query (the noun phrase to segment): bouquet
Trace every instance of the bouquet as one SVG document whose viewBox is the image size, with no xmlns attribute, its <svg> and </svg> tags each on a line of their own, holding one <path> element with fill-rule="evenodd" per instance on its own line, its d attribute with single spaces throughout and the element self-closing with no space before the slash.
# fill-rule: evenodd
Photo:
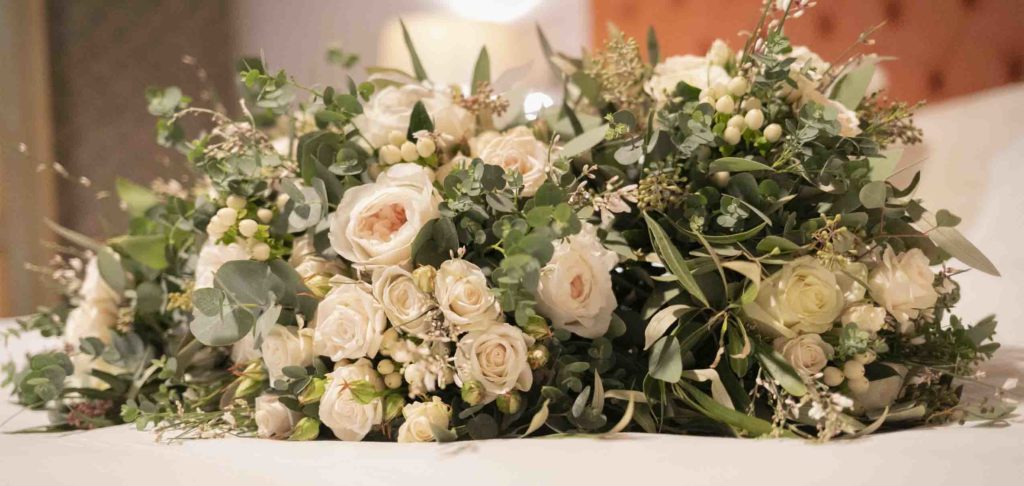
<svg viewBox="0 0 1024 486">
<path fill-rule="evenodd" d="M 157 118 L 157 142 L 180 151 L 194 170 L 194 185 L 161 180 L 148 187 L 120 179 L 116 191 L 131 219 L 128 233 L 101 242 L 54 225 L 74 247 L 62 253 L 49 270 L 63 298 L 60 304 L 20 320 L 20 328 L 62 338 L 64 348 L 32 355 L 25 367 L 7 369 L 21 405 L 50 410 L 54 422 L 41 430 L 89 429 L 128 422 L 168 439 L 238 435 L 277 439 L 444 441 L 551 434 L 660 433 L 811 438 L 820 440 L 924 424 L 1003 419 L 1014 409 L 998 390 L 981 403 L 961 403 L 961 383 L 977 378 L 977 365 L 995 352 L 993 317 L 967 324 L 952 313 L 961 291 L 949 259 L 997 276 L 993 265 L 954 228 L 960 219 L 947 211 L 929 212 L 913 194 L 918 176 L 905 188 L 890 183 L 902 147 L 922 140 L 908 105 L 866 90 L 880 56 L 859 54 L 871 33 L 859 37 L 849 58 L 828 63 L 805 47 L 791 46 L 782 28 L 811 2 L 767 3 L 742 47 L 716 40 L 706 54 L 662 58 L 652 29 L 643 54 L 636 40 L 613 30 L 604 45 L 579 59 L 553 51 L 538 28 L 544 59 L 565 88 L 560 105 L 529 114 L 510 110 L 511 75 L 492 77 L 487 50 L 482 50 L 466 87 L 432 84 L 403 25 L 414 72 L 370 67 L 366 81 L 309 87 L 253 58 L 242 62 L 238 111 L 199 106 L 174 86 L 147 91 L 148 109 Z M 200 119 L 202 130 L 186 134 L 186 118 Z"/>
</svg>

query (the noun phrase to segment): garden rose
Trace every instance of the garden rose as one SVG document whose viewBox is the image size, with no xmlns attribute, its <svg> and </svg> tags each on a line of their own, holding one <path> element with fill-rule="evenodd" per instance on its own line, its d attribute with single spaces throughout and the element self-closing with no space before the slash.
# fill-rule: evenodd
<svg viewBox="0 0 1024 486">
<path fill-rule="evenodd" d="M 430 327 L 430 317 L 429 313 L 433 306 L 431 298 L 418 287 L 409 272 L 401 268 L 395 266 L 376 271 L 373 278 L 373 295 L 381 305 L 392 326 L 402 331 L 422 336 Z"/>
<path fill-rule="evenodd" d="M 475 381 L 480 383 L 484 391 L 484 397 L 481 403 L 488 403 L 498 396 L 514 390 L 527 391 L 531 388 L 533 381 L 532 372 L 527 361 L 527 348 L 534 343 L 534 339 L 522 332 L 519 328 L 503 323 L 494 325 L 484 330 L 469 332 L 458 341 L 455 357 L 455 365 L 460 384 Z"/>
<path fill-rule="evenodd" d="M 378 148 L 388 143 L 388 136 L 392 131 L 407 132 L 413 108 L 417 102 L 422 101 L 435 125 L 436 130 L 449 137 L 456 140 L 462 139 L 475 128 L 475 118 L 472 113 L 453 103 L 450 91 L 446 89 L 434 90 L 426 86 L 414 84 L 407 84 L 402 86 L 387 86 L 374 93 L 363 106 L 363 113 L 354 118 L 353 122 L 360 132 L 374 148 Z"/>
<path fill-rule="evenodd" d="M 886 314 L 886 309 L 866 304 L 850 306 L 843 314 L 840 321 L 845 325 L 853 323 L 861 330 L 872 333 L 876 333 L 884 327 Z"/>
<path fill-rule="evenodd" d="M 669 57 L 655 67 L 653 74 L 645 85 L 645 91 L 660 105 L 671 99 L 678 83 L 685 82 L 691 86 L 703 90 L 720 83 L 726 83 L 731 79 L 723 67 L 712 63 L 708 58 L 690 55 Z"/>
<path fill-rule="evenodd" d="M 215 274 L 222 265 L 230 261 L 243 260 L 249 260 L 249 255 L 243 246 L 237 243 L 233 243 L 226 245 L 220 245 L 208 239 L 199 252 L 195 274 L 195 289 L 214 287 L 214 282 Z"/>
<path fill-rule="evenodd" d="M 894 253 L 892 249 L 887 247 L 883 253 L 881 262 L 871 271 L 868 282 L 869 289 L 872 297 L 900 322 L 901 332 L 907 333 L 912 331 L 911 321 L 917 318 L 923 310 L 933 308 L 938 298 L 938 294 L 933 286 L 935 276 L 930 268 L 928 259 L 920 249 L 914 248 L 898 255 Z"/>
<path fill-rule="evenodd" d="M 328 375 L 331 379 L 320 401 L 319 416 L 322 423 L 330 428 L 338 439 L 348 441 L 361 441 L 374 426 L 381 423 L 383 415 L 381 399 L 377 398 L 365 404 L 358 401 L 352 393 L 350 386 L 357 382 L 366 382 L 379 391 L 384 389 L 383 381 L 369 360 L 361 359 L 354 363 L 339 367 Z"/>
<path fill-rule="evenodd" d="M 438 306 L 448 321 L 460 332 L 483 330 L 498 322 L 503 322 L 503 315 L 499 303 L 488 287 L 487 278 L 478 266 L 468 261 L 460 259 L 452 259 L 440 264 L 435 278 L 434 291 Z"/>
<path fill-rule="evenodd" d="M 277 396 L 264 394 L 256 398 L 254 417 L 257 427 L 257 434 L 260 438 L 279 439 L 287 438 L 302 415 L 290 409 L 280 402 Z"/>
<path fill-rule="evenodd" d="M 432 184 L 432 175 L 429 169 L 413 164 L 396 164 L 379 176 L 376 182 L 351 188 L 346 191 L 330 221 L 329 238 L 333 249 L 345 259 L 357 265 L 368 266 L 407 265 L 411 258 L 411 244 L 425 223 L 439 216 L 438 206 L 440 199 Z"/>
<path fill-rule="evenodd" d="M 834 348 L 823 340 L 819 334 L 803 334 L 789 339 L 781 337 L 774 339 L 773 348 L 784 357 L 793 367 L 798 372 L 807 375 L 813 375 L 823 370 L 834 354 Z"/>
<path fill-rule="evenodd" d="M 603 246 L 597 236 L 595 227 L 590 224 L 585 224 L 579 233 L 556 243 L 553 255 L 549 263 L 542 269 L 537 294 L 537 307 L 541 314 L 549 318 L 554 327 L 564 329 L 586 338 L 596 338 L 604 335 L 608 328 L 617 302 L 612 287 L 610 272 L 618 262 L 617 255 Z"/>
<path fill-rule="evenodd" d="M 519 172 L 523 178 L 522 196 L 532 196 L 545 181 L 554 156 L 557 152 L 550 153 L 547 145 L 536 138 L 528 127 L 519 126 L 502 133 L 491 131 L 483 133 L 470 141 L 472 155 L 481 159 L 484 163 L 501 167 L 507 172 Z"/>
<path fill-rule="evenodd" d="M 314 358 L 312 329 L 300 329 L 290 326 L 274 325 L 264 338 L 260 347 L 261 354 L 271 383 L 284 377 L 283 368 L 287 366 L 299 366 L 304 367 L 312 364 Z"/>
<path fill-rule="evenodd" d="M 387 319 L 383 309 L 373 296 L 368 285 L 362 282 L 345 279 L 336 279 L 335 286 L 318 305 L 313 340 L 314 351 L 319 355 L 327 356 L 335 362 L 345 359 L 355 359 L 376 356 L 387 324 Z"/>
<path fill-rule="evenodd" d="M 448 429 L 451 411 L 450 407 L 435 396 L 428 402 L 416 402 L 405 405 L 402 411 L 405 421 L 399 428 L 397 441 L 401 443 L 420 442 L 427 442 L 435 440 L 432 428 Z"/>
<path fill-rule="evenodd" d="M 802 257 L 785 264 L 781 269 L 762 282 L 756 300 L 743 306 L 744 311 L 758 326 L 761 331 L 771 336 L 792 338 L 801 333 L 822 333 L 829 330 L 844 308 L 844 296 L 834 273 L 823 266 L 813 257 Z"/>
</svg>

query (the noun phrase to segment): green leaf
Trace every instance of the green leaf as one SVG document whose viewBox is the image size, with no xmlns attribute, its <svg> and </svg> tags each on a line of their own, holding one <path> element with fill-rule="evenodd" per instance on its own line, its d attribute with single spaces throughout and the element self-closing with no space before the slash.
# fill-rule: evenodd
<svg viewBox="0 0 1024 486">
<path fill-rule="evenodd" d="M 755 354 L 758 360 L 768 373 L 789 393 L 794 396 L 800 397 L 807 393 L 807 388 L 800 376 L 784 358 L 776 352 L 762 344 L 755 345 Z"/>
<path fill-rule="evenodd" d="M 409 127 L 407 133 L 407 140 L 414 140 L 414 134 L 419 131 L 423 130 L 428 131 L 433 131 L 434 125 L 422 101 L 417 101 L 411 113 Z"/>
<path fill-rule="evenodd" d="M 59 236 L 81 247 L 98 252 L 106 247 L 97 241 L 89 237 L 75 231 L 62 226 L 48 219 L 44 219 L 45 224 Z"/>
<path fill-rule="evenodd" d="M 115 293 L 121 294 L 125 289 L 127 279 L 125 271 L 115 253 L 108 247 L 102 247 L 96 254 L 99 273 L 103 280 L 113 289 Z"/>
<path fill-rule="evenodd" d="M 220 289 L 204 288 L 193 291 L 193 301 L 196 311 L 189 328 L 198 341 L 209 346 L 223 346 L 232 344 L 238 341 L 253 328 L 255 320 L 253 314 L 241 307 L 233 308 Z"/>
<path fill-rule="evenodd" d="M 275 277 L 266 263 L 248 260 L 237 260 L 225 263 L 217 271 L 214 276 L 215 288 L 223 291 L 227 299 L 234 304 L 264 309 L 273 304 L 274 297 L 272 291 L 272 285 L 282 285 L 281 280 Z"/>
<path fill-rule="evenodd" d="M 169 265 L 166 257 L 167 239 L 164 235 L 144 235 L 138 236 L 126 235 L 111 239 L 107 242 L 113 247 L 134 260 L 156 270 L 163 270 Z"/>
<path fill-rule="evenodd" d="M 558 154 L 567 159 L 577 156 L 604 141 L 608 126 L 606 123 L 601 125 L 587 130 L 564 145 L 562 151 Z"/>
<path fill-rule="evenodd" d="M 839 102 L 844 106 L 851 110 L 856 110 L 860 102 L 866 94 L 867 89 L 874 74 L 877 63 L 887 59 L 876 56 L 867 56 L 862 59 L 860 65 L 849 71 L 838 80 L 835 87 L 831 93 L 831 98 Z"/>
<path fill-rule="evenodd" d="M 491 76 L 489 55 L 485 45 L 481 50 L 475 64 L 473 72 L 471 88 L 471 94 L 476 94 L 482 83 L 490 83 Z"/>
<path fill-rule="evenodd" d="M 731 235 L 702 235 L 708 243 L 719 245 L 725 245 L 745 241 L 755 236 L 763 230 L 767 223 L 763 222 L 748 230 Z M 691 231 L 687 230 L 674 222 L 672 222 L 673 227 L 678 231 L 694 239 L 698 239 L 698 235 Z"/>
<path fill-rule="evenodd" d="M 428 79 L 428 77 L 423 67 L 420 59 L 416 51 L 411 37 L 404 22 L 400 19 L 399 21 L 403 36 L 404 41 L 409 52 L 415 75 L 418 81 L 424 81 Z"/>
<path fill-rule="evenodd" d="M 884 207 L 887 197 L 887 186 L 885 182 L 881 181 L 872 181 L 862 187 L 859 193 L 859 198 L 862 205 L 868 209 L 875 209 Z"/>
<path fill-rule="evenodd" d="M 771 235 L 761 240 L 756 247 L 757 251 L 763 254 L 771 253 L 773 250 L 778 249 L 781 253 L 785 253 L 799 250 L 800 246 L 788 239 L 779 236 Z"/>
<path fill-rule="evenodd" d="M 943 209 L 938 211 L 935 216 L 936 223 L 938 226 L 951 227 L 957 226 L 961 222 L 961 218 L 947 210 Z"/>
<path fill-rule="evenodd" d="M 955 228 L 940 226 L 926 232 L 930 239 L 940 248 L 954 258 L 971 267 L 993 276 L 1002 276 L 997 268 L 985 255 Z"/>
<path fill-rule="evenodd" d="M 660 50 L 654 27 L 650 25 L 647 34 L 647 49 L 649 62 L 652 66 L 658 64 L 660 57 Z"/>
<path fill-rule="evenodd" d="M 697 283 L 682 256 L 662 227 L 646 212 L 644 216 L 649 228 L 654 249 L 670 271 L 678 280 L 681 286 L 705 306 L 709 305 L 707 299 Z"/>
<path fill-rule="evenodd" d="M 771 167 L 759 162 L 748 159 L 735 157 L 723 157 L 712 162 L 709 166 L 708 173 L 725 172 L 774 171 Z"/>
<path fill-rule="evenodd" d="M 658 339 L 662 337 L 669 328 L 678 321 L 679 317 L 690 311 L 695 310 L 690 306 L 679 304 L 675 305 L 671 305 L 662 309 L 652 316 L 645 329 L 645 341 L 644 350 L 650 348 Z"/>
<path fill-rule="evenodd" d="M 160 199 L 157 195 L 147 188 L 129 180 L 118 177 L 115 182 L 116 191 L 120 199 L 127 207 L 127 211 L 131 216 L 136 217 L 144 215 L 147 210 L 160 203 Z"/>
<path fill-rule="evenodd" d="M 891 147 L 881 152 L 883 154 L 879 157 L 872 157 L 868 159 L 871 171 L 870 176 L 871 180 L 876 181 L 882 181 L 887 179 L 892 175 L 895 168 L 902 157 L 904 149 L 901 147 Z"/>
<path fill-rule="evenodd" d="M 547 38 L 539 24 L 536 24 L 536 30 L 543 55 L 551 69 L 557 79 L 561 79 L 563 74 L 561 70 L 553 60 L 555 54 Z"/>
<path fill-rule="evenodd" d="M 457 230 L 453 221 L 449 218 L 442 217 L 427 222 L 420 230 L 413 242 L 411 250 L 414 262 L 421 265 L 431 265 L 436 267 L 450 258 L 451 253 L 457 250 L 459 246 Z"/>
<path fill-rule="evenodd" d="M 989 315 L 970 328 L 966 330 L 966 334 L 975 346 L 979 346 L 986 340 L 991 339 L 995 332 L 997 322 L 994 315 Z"/>
<path fill-rule="evenodd" d="M 695 405 L 707 416 L 712 419 L 755 435 L 769 435 L 773 430 L 772 424 L 762 419 L 747 415 L 741 412 L 731 409 L 720 404 L 692 384 L 683 381 L 679 383 L 680 388 Z"/>
<path fill-rule="evenodd" d="M 677 339 L 672 336 L 666 336 L 656 342 L 651 351 L 649 362 L 649 373 L 651 377 L 670 383 L 676 383 L 680 381 L 683 369 L 682 362 L 682 354 L 680 345 Z"/>
</svg>

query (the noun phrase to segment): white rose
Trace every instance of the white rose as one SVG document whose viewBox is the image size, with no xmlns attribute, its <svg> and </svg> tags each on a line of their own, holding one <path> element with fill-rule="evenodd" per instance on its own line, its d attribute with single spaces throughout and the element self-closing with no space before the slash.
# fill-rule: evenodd
<svg viewBox="0 0 1024 486">
<path fill-rule="evenodd" d="M 219 245 L 208 239 L 200 250 L 198 257 L 195 274 L 195 289 L 214 287 L 214 282 L 215 274 L 222 265 L 230 261 L 243 260 L 249 260 L 249 255 L 243 246 L 237 243 L 232 243 L 228 245 Z"/>
<path fill-rule="evenodd" d="M 834 348 L 823 340 L 819 334 L 803 334 L 789 339 L 781 337 L 774 339 L 773 348 L 779 353 L 800 373 L 807 375 L 813 375 L 824 369 L 828 362 L 834 354 Z"/>
<path fill-rule="evenodd" d="M 380 346 L 387 319 L 383 309 L 373 296 L 368 285 L 362 282 L 342 279 L 324 298 L 318 305 L 313 340 L 314 349 L 317 354 L 330 357 L 335 362 L 345 359 L 355 359 L 376 356 Z"/>
<path fill-rule="evenodd" d="M 277 439 L 285 439 L 291 434 L 294 427 L 301 417 L 301 414 L 290 409 L 280 402 L 277 396 L 271 395 L 262 395 L 256 398 L 254 417 L 257 427 L 257 434 L 260 438 Z"/>
<path fill-rule="evenodd" d="M 906 333 L 912 331 L 911 321 L 917 318 L 923 310 L 933 308 L 938 298 L 938 294 L 933 286 L 935 276 L 930 268 L 928 259 L 921 250 L 915 248 L 896 256 L 891 248 L 886 248 L 882 256 L 882 260 L 871 272 L 868 283 L 872 298 L 884 307 L 901 325 L 901 332 Z"/>
<path fill-rule="evenodd" d="M 294 327 L 275 324 L 263 339 L 260 350 L 271 383 L 284 378 L 283 368 L 287 366 L 300 366 L 304 367 L 312 364 L 314 358 L 312 333 L 312 329 L 304 329 L 300 330 Z"/>
<path fill-rule="evenodd" d="M 240 364 L 248 363 L 261 358 L 261 352 L 259 348 L 255 346 L 255 337 L 251 332 L 245 334 L 241 339 L 233 344 L 230 352 L 230 356 L 233 363 Z"/>
<path fill-rule="evenodd" d="M 756 300 L 743 306 L 743 310 L 759 327 L 761 331 L 771 336 L 792 338 L 801 333 L 822 333 L 829 330 L 844 308 L 844 296 L 834 273 L 825 268 L 813 257 L 800 257 L 787 263 L 778 271 L 762 282 Z"/>
<path fill-rule="evenodd" d="M 294 268 L 301 278 L 305 281 L 317 276 L 325 276 L 329 277 L 339 274 L 344 271 L 344 267 L 337 261 L 325 258 L 318 253 L 313 244 L 312 238 L 307 235 L 304 235 L 295 239 L 292 246 L 292 253 L 288 260 L 290 265 Z"/>
<path fill-rule="evenodd" d="M 706 57 L 711 64 L 718 66 L 723 66 L 728 63 L 733 54 L 727 43 L 720 39 L 716 39 L 712 43 L 707 53 Z"/>
<path fill-rule="evenodd" d="M 381 174 L 375 183 L 361 185 L 347 190 L 330 220 L 329 239 L 334 250 L 345 259 L 358 265 L 376 266 L 407 265 L 411 258 L 411 245 L 423 225 L 439 216 L 440 197 L 434 189 L 430 170 L 416 164 L 396 164 Z"/>
<path fill-rule="evenodd" d="M 849 305 L 864 300 L 867 290 L 861 282 L 866 282 L 868 277 L 868 267 L 864 263 L 856 262 L 841 264 L 835 271 L 836 279 L 843 293 L 845 302 Z"/>
<path fill-rule="evenodd" d="M 850 306 L 843 314 L 840 321 L 845 325 L 853 323 L 861 330 L 872 333 L 876 333 L 884 327 L 886 314 L 886 309 L 866 304 Z"/>
<path fill-rule="evenodd" d="M 78 293 L 83 300 L 116 306 L 121 301 L 121 295 L 108 285 L 100 273 L 97 258 L 93 255 L 89 260 L 86 266 L 83 281 Z"/>
<path fill-rule="evenodd" d="M 388 135 L 393 131 L 408 132 L 411 112 L 416 103 L 421 101 L 434 122 L 436 130 L 456 140 L 466 137 L 475 128 L 475 118 L 472 113 L 453 103 L 450 91 L 445 89 L 436 91 L 424 86 L 415 84 L 408 84 L 401 86 L 388 86 L 374 93 L 363 106 L 363 113 L 353 119 L 354 124 L 373 147 L 380 147 L 388 144 Z"/>
<path fill-rule="evenodd" d="M 597 236 L 595 227 L 587 222 L 579 233 L 556 243 L 552 259 L 541 271 L 539 286 L 537 292 L 537 307 L 541 314 L 549 318 L 554 327 L 568 330 L 582 337 L 593 339 L 604 335 L 608 329 L 617 302 L 612 287 L 610 272 L 618 262 L 617 255 L 603 246 Z"/>
<path fill-rule="evenodd" d="M 422 335 L 430 329 L 430 319 L 429 312 L 433 306 L 431 297 L 418 288 L 410 273 L 400 267 L 393 266 L 376 272 L 373 278 L 373 295 L 381 305 L 392 326 L 403 331 L 417 335 Z"/>
<path fill-rule="evenodd" d="M 366 404 L 360 403 L 352 394 L 349 385 L 359 381 L 367 382 L 379 391 L 385 388 L 383 381 L 374 369 L 370 360 L 362 359 L 353 364 L 339 367 L 329 375 L 330 380 L 321 399 L 319 407 L 319 415 L 321 422 L 329 427 L 338 439 L 348 441 L 361 441 L 373 427 L 381 423 L 383 415 L 381 400 L 377 398 Z"/>
<path fill-rule="evenodd" d="M 106 344 L 111 343 L 112 329 L 117 324 L 118 312 L 116 305 L 99 301 L 84 301 L 82 304 L 70 311 L 66 319 L 64 335 L 65 342 L 77 349 L 82 339 L 90 337 L 96 338 Z"/>
<path fill-rule="evenodd" d="M 531 388 L 533 381 L 532 372 L 527 361 L 527 349 L 533 344 L 534 339 L 522 332 L 519 328 L 506 324 L 496 324 L 482 331 L 469 332 L 458 341 L 455 357 L 455 364 L 460 384 L 472 381 L 480 382 L 485 393 L 483 403 L 487 403 L 502 395 L 514 390 L 527 391 Z"/>
<path fill-rule="evenodd" d="M 416 402 L 405 405 L 402 411 L 405 421 L 399 428 L 397 441 L 401 443 L 424 442 L 434 441 L 433 427 L 448 429 L 451 410 L 449 406 L 441 401 L 440 397 L 434 396 L 430 402 Z"/>
<path fill-rule="evenodd" d="M 829 68 L 830 64 L 826 62 L 816 53 L 812 51 L 806 46 L 793 46 L 791 52 L 784 57 L 796 59 L 790 66 L 791 73 L 795 73 L 803 71 L 816 79 L 823 75 Z M 808 70 L 804 71 L 805 66 Z"/>
<path fill-rule="evenodd" d="M 488 287 L 487 278 L 476 264 L 461 259 L 451 259 L 441 264 L 435 277 L 434 294 L 440 309 L 448 321 L 460 332 L 481 330 L 503 321 L 504 317 L 499 303 Z"/>
<path fill-rule="evenodd" d="M 528 127 L 519 126 L 502 133 L 491 131 L 483 133 L 471 140 L 470 145 L 472 155 L 479 158 L 486 164 L 501 166 L 506 172 L 519 172 L 523 178 L 522 196 L 532 196 L 545 181 L 551 164 L 551 156 L 555 156 L 556 152 L 549 153 L 549 149 L 547 145 L 536 138 Z"/>
<path fill-rule="evenodd" d="M 689 85 L 702 90 L 706 89 L 719 83 L 727 83 L 730 79 L 728 73 L 719 65 L 712 64 L 708 58 L 690 55 L 683 56 L 671 56 L 655 66 L 653 74 L 645 85 L 645 91 L 660 105 L 671 99 L 679 82 L 685 82 Z"/>
<path fill-rule="evenodd" d="M 893 369 L 897 373 L 881 379 L 870 381 L 868 389 L 860 393 L 849 392 L 854 402 L 856 412 L 863 412 L 877 410 L 881 410 L 893 404 L 902 392 L 904 383 L 908 370 L 906 366 L 894 363 L 882 363 Z"/>
</svg>

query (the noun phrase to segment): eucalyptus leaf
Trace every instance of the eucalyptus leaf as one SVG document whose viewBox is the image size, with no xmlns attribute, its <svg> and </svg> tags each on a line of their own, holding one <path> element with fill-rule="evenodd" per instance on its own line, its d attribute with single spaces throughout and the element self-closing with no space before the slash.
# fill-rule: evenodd
<svg viewBox="0 0 1024 486">
<path fill-rule="evenodd" d="M 608 128 L 607 123 L 587 130 L 564 145 L 559 155 L 567 159 L 575 157 L 589 150 L 603 141 Z"/>
<path fill-rule="evenodd" d="M 708 173 L 725 172 L 774 171 L 771 167 L 759 162 L 748 159 L 735 157 L 723 157 L 712 162 L 709 166 Z"/>
</svg>

